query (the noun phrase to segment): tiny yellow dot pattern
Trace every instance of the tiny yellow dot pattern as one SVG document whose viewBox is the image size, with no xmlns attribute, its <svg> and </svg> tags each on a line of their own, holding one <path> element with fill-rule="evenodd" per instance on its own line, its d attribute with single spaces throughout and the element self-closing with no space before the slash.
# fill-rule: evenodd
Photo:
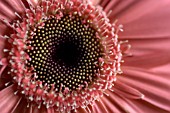
<svg viewBox="0 0 170 113">
<path fill-rule="evenodd" d="M 52 18 L 45 21 L 44 27 L 35 29 L 35 34 L 31 40 L 30 38 L 30 45 L 34 48 L 31 50 L 26 50 L 31 59 L 27 64 L 30 67 L 34 67 L 34 70 L 37 75 L 37 80 L 43 81 L 43 84 L 49 84 L 47 85 L 55 84 L 56 91 L 60 89 L 62 83 L 63 88 L 67 87 L 71 90 L 75 90 L 81 86 L 85 87 L 86 86 L 85 82 L 90 85 L 96 78 L 95 72 L 100 68 L 94 63 L 98 61 L 99 57 L 102 57 L 102 48 L 99 39 L 95 35 L 95 30 L 89 25 L 82 24 L 82 18 L 77 15 L 69 17 L 69 15 L 65 15 L 60 19 Z"/>
</svg>

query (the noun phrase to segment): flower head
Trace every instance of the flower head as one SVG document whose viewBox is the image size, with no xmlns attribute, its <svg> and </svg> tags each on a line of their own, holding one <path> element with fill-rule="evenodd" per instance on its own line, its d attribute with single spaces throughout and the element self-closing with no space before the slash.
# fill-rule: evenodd
<svg viewBox="0 0 170 113">
<path fill-rule="evenodd" d="M 170 35 L 166 30 L 162 31 L 163 21 L 167 22 L 169 16 L 158 21 L 152 12 L 156 10 L 158 16 L 165 16 L 169 10 L 168 0 L 163 0 L 159 3 L 151 1 L 146 2 L 131 0 L 124 2 L 116 0 L 111 1 L 109 0 L 102 1 L 98 0 L 28 0 L 16 0 L 10 1 L 6 0 L 0 2 L 1 11 L 0 12 L 0 38 L 0 91 L 0 109 L 2 113 L 16 113 L 20 112 L 39 113 L 49 113 L 86 112 L 101 113 L 106 112 L 111 113 L 128 112 L 132 113 L 153 112 L 169 112 L 169 93 L 166 92 L 169 87 L 168 76 L 164 76 L 168 72 L 159 72 L 159 65 L 164 65 L 164 62 L 170 61 L 163 55 L 169 55 L 166 51 L 168 47 L 168 42 L 168 37 L 165 44 L 164 39 L 158 39 L 159 44 L 164 44 L 164 50 L 157 46 L 157 40 L 139 40 L 146 35 L 147 37 L 156 36 L 158 31 L 166 36 Z M 125 32 L 118 36 L 118 32 L 122 31 L 122 25 L 118 25 L 117 18 L 125 27 Z M 156 56 L 152 51 L 158 49 Z M 151 4 L 154 6 L 144 11 Z M 163 60 L 158 62 L 158 58 Z M 167 68 L 163 66 L 162 70 Z M 153 23 L 153 26 L 148 23 Z M 147 35 L 151 33 L 153 35 Z M 140 22 L 137 21 L 139 18 Z"/>
<path fill-rule="evenodd" d="M 81 0 L 45 0 L 40 2 L 34 7 L 30 4 L 28 9 L 25 9 L 25 13 L 21 15 L 14 13 L 21 19 L 11 23 L 4 19 L 0 20 L 12 28 L 12 33 L 8 35 L 3 36 L 7 41 L 3 49 L 5 57 L 1 59 L 2 64 L 7 65 L 8 69 L 7 73 L 13 80 L 9 82 L 17 86 L 17 90 L 15 93 L 20 93 L 27 99 L 28 103 L 35 103 L 40 109 L 42 105 L 47 107 L 45 108 L 53 108 L 57 111 L 62 112 L 69 112 L 79 107 L 85 108 L 90 104 L 92 105 L 94 101 L 103 95 L 106 89 L 111 89 L 113 86 L 116 79 L 116 74 L 121 72 L 120 68 L 121 56 L 120 45 L 117 39 L 117 31 L 115 25 L 110 23 L 105 13 L 100 7 L 95 7 L 89 1 Z"/>
</svg>

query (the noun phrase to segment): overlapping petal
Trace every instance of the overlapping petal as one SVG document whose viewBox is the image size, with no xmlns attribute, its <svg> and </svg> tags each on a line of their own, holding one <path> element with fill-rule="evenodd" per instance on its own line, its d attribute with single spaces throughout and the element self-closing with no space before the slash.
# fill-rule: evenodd
<svg viewBox="0 0 170 113">
<path fill-rule="evenodd" d="M 166 38 L 162 37 L 163 38 L 149 39 L 151 38 L 145 39 L 134 39 L 129 40 L 129 44 L 130 43 L 132 47 L 130 51 L 129 51 L 132 55 L 132 57 L 126 57 L 124 58 L 125 62 L 123 65 L 128 66 L 143 68 L 150 70 L 154 69 L 155 71 L 160 67 L 165 66 L 163 65 L 169 65 L 170 63 L 170 52 L 169 54 L 170 48 L 169 46 L 170 42 L 170 38 Z M 164 69 L 164 72 L 170 73 L 169 69 L 168 71 L 168 66 L 167 67 L 160 69 L 163 71 Z"/>
<path fill-rule="evenodd" d="M 170 84 L 169 81 L 170 77 L 168 73 L 166 74 L 157 74 L 156 72 L 148 71 L 149 70 L 133 67 L 128 66 L 123 68 L 125 76 L 119 76 L 118 79 L 119 80 L 128 85 L 136 89 L 137 89 L 145 95 L 146 96 L 142 99 L 164 110 L 170 111 L 169 105 L 170 103 L 169 95 L 170 96 L 169 92 L 170 88 Z M 140 107 L 139 105 L 138 107 Z M 154 112 L 154 109 L 153 110 Z"/>
<path fill-rule="evenodd" d="M 2 90 L 1 89 L 0 96 L 0 102 L 1 100 L 0 107 L 1 113 L 9 113 L 13 111 L 20 101 L 20 98 L 22 98 L 16 95 L 14 95 L 15 86 L 14 85 L 10 85 L 12 86 L 9 86 L 6 88 Z"/>
<path fill-rule="evenodd" d="M 119 23 L 123 24 L 124 28 L 124 32 L 120 34 L 120 39 L 128 39 L 132 47 L 131 52 L 133 56 L 131 57 L 124 58 L 125 62 L 122 67 L 124 74 L 117 77 L 118 82 L 115 86 L 114 92 L 108 90 L 106 93 L 110 95 L 108 96 L 105 95 L 95 102 L 93 106 L 88 109 L 79 108 L 76 110 L 80 113 L 90 112 L 89 110 L 95 113 L 100 113 L 106 112 L 110 113 L 114 112 L 118 113 L 125 112 L 135 113 L 150 112 L 158 113 L 161 112 L 166 113 L 170 112 L 170 107 L 169 109 L 170 102 L 169 95 L 170 85 L 169 81 L 170 79 L 170 73 L 169 69 L 170 65 L 170 52 L 169 54 L 170 48 L 170 31 L 170 12 L 170 1 L 168 0 L 157 1 L 153 0 L 145 1 L 139 0 L 141 1 L 131 0 L 126 1 L 114 0 L 109 0 L 97 1 L 93 0 L 93 4 L 98 4 L 102 6 L 106 12 L 112 11 L 109 16 L 111 22 L 114 22 L 117 18 Z M 42 107 L 38 110 L 37 106 L 31 105 L 27 109 L 27 102 L 14 94 L 14 86 L 9 86 L 4 89 L 4 83 L 9 80 L 5 80 L 0 83 L 0 89 L 2 89 L 0 93 L 1 100 L 0 107 L 1 112 L 11 112 L 16 113 L 20 112 L 25 113 L 57 113 L 52 109 L 46 109 Z M 28 3 L 23 0 L 5 0 L 0 2 L 1 11 L 0 12 L 0 18 L 8 20 L 10 22 L 19 17 L 14 13 L 17 12 L 21 15 L 25 8 L 23 4 L 28 8 L 30 4 L 34 6 L 37 4 L 38 0 L 29 0 Z M 2 36 L 7 33 L 8 26 L 2 22 L 0 22 L 0 35 Z M 0 58 L 4 57 L 3 56 L 4 38 L 0 37 Z M 4 68 L 2 65 L 0 74 L 2 75 Z M 144 95 L 144 98 L 136 98 L 141 96 L 140 95 Z M 1 109 L 5 106 L 8 107 L 5 109 Z"/>
<path fill-rule="evenodd" d="M 28 106 L 27 101 L 27 99 L 26 101 L 23 97 L 19 102 L 17 106 L 13 109 L 12 113 L 32 113 L 32 109 L 31 104 L 28 108 L 27 104 Z"/>
<path fill-rule="evenodd" d="M 153 39 L 154 38 L 169 37 L 170 35 L 169 29 L 170 25 L 169 21 L 170 19 L 170 15 L 169 10 L 170 12 L 170 6 L 169 8 L 170 1 L 168 0 L 157 1 L 153 0 L 146 1 L 140 0 L 139 1 L 133 0 L 122 1 L 118 0 L 112 0 L 110 1 L 108 0 L 104 1 L 100 1 L 102 2 L 100 3 L 106 12 L 110 12 L 108 11 L 112 10 L 112 12 L 109 17 L 112 23 L 113 22 L 117 19 L 118 19 L 118 22 L 124 25 L 125 32 L 122 33 L 120 38 L 123 39 L 136 39 L 147 38 L 145 39 L 151 38 Z"/>
<path fill-rule="evenodd" d="M 0 49 L 0 59 L 4 57 L 4 48 L 6 39 L 1 36 L 0 37 L 0 46 L 1 44 Z M 6 26 L 1 25 L 4 27 Z M 2 27 L 2 29 L 3 29 L 3 28 Z"/>
<path fill-rule="evenodd" d="M 152 0 L 148 1 L 134 1 L 136 0 L 120 1 L 116 0 L 110 1 L 105 0 L 100 3 L 104 8 L 107 13 L 109 10 L 113 10 L 110 16 L 111 21 L 115 21 L 117 18 L 119 23 L 123 24 L 125 31 L 120 35 L 120 39 L 128 39 L 132 47 L 130 51 L 129 51 L 132 55 L 132 57 L 124 57 L 125 62 L 122 69 L 126 76 L 119 76 L 117 79 L 129 86 L 140 91 L 145 94 L 144 100 L 128 100 L 127 98 L 123 101 L 127 101 L 133 109 L 139 112 L 145 112 L 141 109 L 145 108 L 147 112 L 166 112 L 170 111 L 169 107 L 170 103 L 169 97 L 170 95 L 168 92 L 170 89 L 170 85 L 168 81 L 170 78 L 170 73 L 169 69 L 170 65 L 170 58 L 169 60 L 170 55 L 169 50 L 170 52 L 170 31 L 169 33 L 170 26 L 169 22 L 170 18 L 169 12 L 170 10 L 170 6 L 169 8 L 170 1 L 166 0 L 160 1 L 162 2 Z M 120 95 L 123 93 L 119 91 Z M 134 110 L 130 112 L 135 112 Z"/>
</svg>

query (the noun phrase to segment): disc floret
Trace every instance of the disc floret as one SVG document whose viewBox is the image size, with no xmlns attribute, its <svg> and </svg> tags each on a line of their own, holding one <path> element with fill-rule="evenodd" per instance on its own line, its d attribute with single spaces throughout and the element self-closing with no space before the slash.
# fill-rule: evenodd
<svg viewBox="0 0 170 113">
<path fill-rule="evenodd" d="M 17 22 L 12 25 L 16 27 L 13 34 L 9 36 L 4 36 L 8 38 L 8 48 L 3 50 L 8 56 L 8 58 L 2 62 L 9 64 L 11 70 L 8 72 L 13 78 L 14 83 L 17 83 L 19 92 L 20 92 L 31 102 L 38 104 L 39 109 L 42 105 L 48 107 L 54 107 L 56 111 L 64 112 L 68 112 L 79 107 L 86 107 L 93 104 L 93 102 L 104 94 L 106 89 L 110 90 L 114 85 L 114 81 L 116 81 L 116 74 L 121 72 L 120 65 L 122 54 L 121 55 L 120 45 L 118 41 L 118 37 L 115 25 L 110 23 L 105 13 L 101 9 L 100 7 L 96 7 L 84 0 L 42 0 L 35 8 L 31 7 L 26 10 L 26 14 L 22 18 L 22 22 Z M 78 53 L 72 58 L 71 56 L 65 58 L 66 52 L 71 54 L 71 49 Z M 78 58 L 79 53 L 82 53 Z M 57 61 L 53 59 L 59 59 Z M 63 51 L 66 51 L 64 54 Z"/>
</svg>

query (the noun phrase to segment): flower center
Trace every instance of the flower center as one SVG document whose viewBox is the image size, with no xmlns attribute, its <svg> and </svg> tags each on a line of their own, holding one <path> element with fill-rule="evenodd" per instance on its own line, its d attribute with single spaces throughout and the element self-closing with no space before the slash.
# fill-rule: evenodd
<svg viewBox="0 0 170 113">
<path fill-rule="evenodd" d="M 31 59 L 27 64 L 30 67 L 34 67 L 34 71 L 37 75 L 36 79 L 43 82 L 43 84 L 47 84 L 50 87 L 54 83 L 56 91 L 59 91 L 62 86 L 62 90 L 69 87 L 69 90 L 75 90 L 81 86 L 86 88 L 86 84 L 90 85 L 94 81 L 96 77 L 95 73 L 100 68 L 95 64 L 101 56 L 102 58 L 102 48 L 100 42 L 98 38 L 96 38 L 95 31 L 90 25 L 82 24 L 82 18 L 77 15 L 70 17 L 68 15 L 64 15 L 61 19 L 51 18 L 44 21 L 44 26 L 40 28 L 38 26 L 35 30 L 35 33 L 29 44 L 34 49 L 26 50 Z"/>
<path fill-rule="evenodd" d="M 7 43 L 8 47 L 4 49 L 4 53 L 9 57 L 0 61 L 3 63 L 8 64 L 10 68 L 8 72 L 11 76 L 18 89 L 15 93 L 19 92 L 25 96 L 30 103 L 37 104 L 39 109 L 42 106 L 46 106 L 46 108 L 53 108 L 59 112 L 69 112 L 79 107 L 85 108 L 89 105 L 92 105 L 94 101 L 103 95 L 107 89 L 113 91 L 112 88 L 116 79 L 116 74 L 121 73 L 120 64 L 121 66 L 122 55 L 120 45 L 117 34 L 119 30 L 115 24 L 111 24 L 105 12 L 99 7 L 93 6 L 90 1 L 82 0 L 40 0 L 40 1 L 35 8 L 31 7 L 26 10 L 25 16 L 21 17 L 22 22 L 18 21 L 14 22 L 11 26 L 11 28 L 15 28 L 15 32 L 9 36 L 3 36 L 8 39 Z M 11 23 L 7 23 L 8 26 Z"/>
</svg>

